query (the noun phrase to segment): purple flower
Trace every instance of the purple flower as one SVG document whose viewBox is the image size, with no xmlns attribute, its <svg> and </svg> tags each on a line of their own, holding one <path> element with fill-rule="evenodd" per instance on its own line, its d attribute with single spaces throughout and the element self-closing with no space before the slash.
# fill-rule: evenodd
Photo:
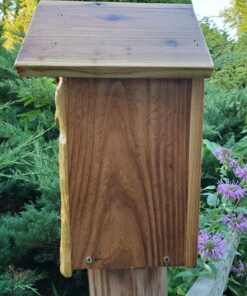
<svg viewBox="0 0 247 296">
<path fill-rule="evenodd" d="M 235 214 L 231 214 L 225 215 L 222 221 L 223 223 L 227 225 L 233 230 L 241 232 L 247 231 L 247 218 L 241 213 L 233 213 Z"/>
<path fill-rule="evenodd" d="M 218 159 L 221 164 L 228 166 L 228 168 L 237 168 L 239 165 L 238 161 L 233 158 L 232 154 L 232 150 L 218 146 L 215 150 L 214 153 L 215 157 Z"/>
<path fill-rule="evenodd" d="M 208 259 L 218 260 L 219 259 L 224 256 L 224 251 L 226 247 L 226 243 L 225 242 L 219 235 L 215 234 L 210 234 L 205 232 L 201 232 L 199 235 L 198 242 L 198 251 L 200 254 Z"/>
<path fill-rule="evenodd" d="M 236 160 L 232 159 L 231 159 L 228 164 L 229 167 L 233 168 L 237 168 L 239 165 L 239 164 Z"/>
<path fill-rule="evenodd" d="M 226 148 L 221 147 L 217 147 L 214 152 L 215 157 L 219 160 L 219 162 L 223 164 L 224 163 L 229 161 L 232 155 L 232 151 Z"/>
<path fill-rule="evenodd" d="M 236 168 L 235 173 L 236 176 L 241 179 L 247 181 L 247 165 L 246 165 L 242 167 L 240 167 L 240 166 Z"/>
<path fill-rule="evenodd" d="M 242 188 L 239 184 L 232 182 L 227 183 L 219 182 L 217 188 L 218 193 L 220 193 L 223 197 L 228 198 L 234 200 L 240 200 L 244 196 L 246 189 Z"/>
<path fill-rule="evenodd" d="M 232 274 L 233 272 L 237 278 L 241 277 L 245 275 L 245 265 L 240 259 L 236 265 L 236 262 L 233 266 L 232 264 L 231 270 Z"/>
</svg>

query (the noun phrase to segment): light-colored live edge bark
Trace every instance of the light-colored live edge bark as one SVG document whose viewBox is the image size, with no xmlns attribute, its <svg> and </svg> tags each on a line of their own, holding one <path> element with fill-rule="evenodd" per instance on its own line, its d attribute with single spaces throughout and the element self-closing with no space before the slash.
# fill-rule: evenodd
<svg viewBox="0 0 247 296">
<path fill-rule="evenodd" d="M 128 269 L 113 270 L 107 269 L 89 269 L 88 271 L 90 294 L 90 296 L 167 296 L 167 267 L 160 267 L 158 268 L 150 268 Z"/>
<path fill-rule="evenodd" d="M 185 267 L 195 267 L 196 265 L 197 244 L 198 236 L 198 228 L 200 196 L 201 168 L 201 152 L 202 140 L 203 118 L 203 108 L 204 86 L 204 78 L 196 78 L 192 80 L 191 108 L 190 113 L 190 124 L 189 147 L 189 159 L 188 182 L 188 186 L 187 223 L 185 247 Z"/>
<path fill-rule="evenodd" d="M 187 293 L 186 296 L 222 296 L 226 286 L 229 274 L 235 254 L 234 250 L 236 249 L 240 240 L 240 238 L 236 233 L 233 237 L 232 243 L 228 246 L 227 250 L 224 256 L 220 261 L 215 264 L 217 271 L 217 277 L 204 276 L 200 276 L 195 282 L 191 288 Z"/>
<path fill-rule="evenodd" d="M 62 274 L 66 277 L 70 277 L 72 275 L 71 256 L 70 224 L 69 203 L 69 196 L 68 173 L 67 139 L 66 122 L 66 95 L 64 87 L 64 82 L 62 78 L 60 78 L 59 83 L 57 87 L 55 99 L 56 105 L 56 111 L 55 118 L 59 123 L 60 132 L 59 141 L 59 169 L 60 181 L 61 203 L 61 232 L 60 255 L 60 270 Z"/>
</svg>

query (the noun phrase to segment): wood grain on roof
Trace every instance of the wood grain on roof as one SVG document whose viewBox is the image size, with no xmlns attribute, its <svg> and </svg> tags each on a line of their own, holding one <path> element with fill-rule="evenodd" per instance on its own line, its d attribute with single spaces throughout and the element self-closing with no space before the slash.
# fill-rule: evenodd
<svg viewBox="0 0 247 296">
<path fill-rule="evenodd" d="M 59 1 L 41 1 L 37 8 L 15 65 L 19 74 L 31 76 L 97 77 L 182 77 L 207 76 L 211 73 L 213 66 L 209 52 L 195 16 L 192 5 L 128 3 L 106 3 Z"/>
</svg>

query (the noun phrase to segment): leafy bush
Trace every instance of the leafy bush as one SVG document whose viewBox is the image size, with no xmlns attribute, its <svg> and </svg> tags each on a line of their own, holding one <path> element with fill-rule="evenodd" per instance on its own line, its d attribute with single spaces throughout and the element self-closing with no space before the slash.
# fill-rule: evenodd
<svg viewBox="0 0 247 296">
<path fill-rule="evenodd" d="M 4 51 L 4 55 L 0 57 L 3 62 L 0 66 L 0 72 L 5 74 L 5 68 L 10 67 L 9 74 L 0 78 L 0 92 L 4 97 L 0 106 L 0 208 L 1 212 L 0 219 L 0 263 L 0 295 L 7 295 L 47 295 L 56 291 L 62 295 L 65 291 L 71 295 L 86 295 L 88 290 L 85 272 L 78 273 L 71 279 L 64 279 L 59 273 L 60 204 L 58 170 L 58 129 L 54 122 L 54 101 L 55 85 L 54 80 L 49 78 L 25 79 L 17 77 L 13 68 L 14 52 Z"/>
<path fill-rule="evenodd" d="M 228 92 L 218 86 L 216 86 L 209 81 L 206 85 L 205 99 L 204 118 L 205 122 L 204 129 L 204 137 L 211 141 L 219 142 L 226 145 L 229 141 L 233 143 L 240 140 L 242 136 L 242 131 L 246 120 L 247 100 L 247 88 L 239 89 L 234 89 Z"/>
<path fill-rule="evenodd" d="M 27 296 L 40 295 L 40 294 L 34 286 L 35 283 L 45 278 L 47 276 L 43 273 L 39 273 L 35 271 L 26 269 L 27 270 L 20 269 L 16 269 L 12 266 L 9 266 L 7 269 L 0 274 L 0 294 L 3 296 Z"/>
</svg>

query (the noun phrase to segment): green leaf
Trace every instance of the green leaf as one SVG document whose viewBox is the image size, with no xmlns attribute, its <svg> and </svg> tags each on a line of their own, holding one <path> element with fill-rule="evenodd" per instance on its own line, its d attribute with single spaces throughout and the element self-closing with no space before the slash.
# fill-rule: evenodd
<svg viewBox="0 0 247 296">
<path fill-rule="evenodd" d="M 247 198 L 243 198 L 239 203 L 239 206 L 243 207 L 241 206 L 247 206 Z"/>
<path fill-rule="evenodd" d="M 234 292 L 232 293 L 237 296 L 241 296 L 238 292 L 232 285 L 228 285 L 228 288 L 232 291 L 230 292 Z"/>
<path fill-rule="evenodd" d="M 236 207 L 236 208 L 231 209 L 236 212 L 240 212 L 247 215 L 247 208 L 240 207 Z"/>
<path fill-rule="evenodd" d="M 177 294 L 183 296 L 185 295 L 185 291 L 184 287 L 178 286 L 177 289 Z"/>
<path fill-rule="evenodd" d="M 207 197 L 207 204 L 210 206 L 217 206 L 219 204 L 219 200 L 217 196 L 215 195 L 217 194 L 209 193 Z"/>
<path fill-rule="evenodd" d="M 217 274 L 217 270 L 214 264 L 210 263 L 212 264 L 204 264 L 204 266 L 206 270 L 210 276 L 214 276 L 214 278 Z"/>
<path fill-rule="evenodd" d="M 210 263 L 209 265 L 212 271 L 212 275 L 216 276 L 218 272 L 218 271 L 214 263 Z"/>
<path fill-rule="evenodd" d="M 190 270 L 187 270 L 180 272 L 174 277 L 177 278 L 181 277 L 185 279 L 185 278 L 194 277 L 194 273 Z"/>
<path fill-rule="evenodd" d="M 238 280 L 237 282 L 231 275 L 230 279 L 235 285 L 236 283 L 236 285 L 241 287 L 242 286 L 240 282 L 239 284 Z"/>
<path fill-rule="evenodd" d="M 204 138 L 203 143 L 212 154 L 214 154 L 215 149 L 219 146 L 217 144 L 206 139 L 205 140 Z"/>
<path fill-rule="evenodd" d="M 213 190 L 217 188 L 216 187 L 215 185 L 210 185 L 212 186 L 208 186 L 202 189 L 201 191 L 209 190 Z"/>
</svg>

